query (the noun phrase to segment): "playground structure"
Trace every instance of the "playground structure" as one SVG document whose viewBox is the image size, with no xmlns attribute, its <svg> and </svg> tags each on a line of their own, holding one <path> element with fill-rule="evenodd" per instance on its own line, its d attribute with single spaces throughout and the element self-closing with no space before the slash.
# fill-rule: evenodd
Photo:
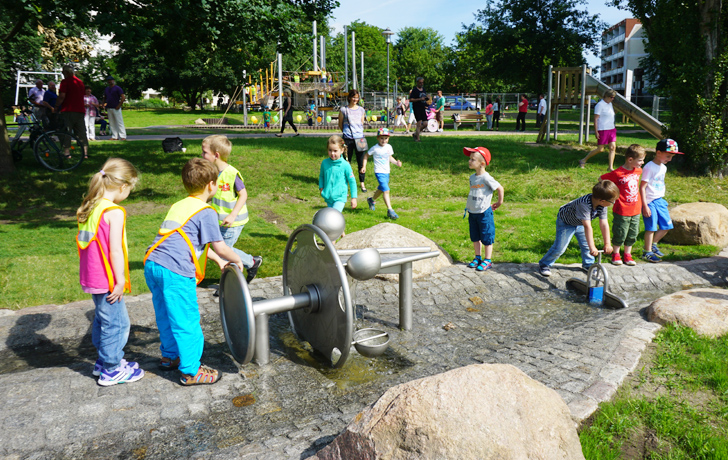
<svg viewBox="0 0 728 460">
<path fill-rule="evenodd" d="M 554 122 L 554 139 L 558 138 L 558 127 L 559 105 L 564 105 L 580 106 L 579 132 L 579 145 L 583 144 L 584 136 L 588 139 L 589 134 L 590 102 L 591 96 L 595 95 L 601 97 L 603 93 L 611 88 L 591 75 L 591 70 L 585 66 L 579 67 L 572 67 L 556 68 L 549 66 L 547 101 L 547 118 L 538 135 L 537 142 L 550 140 L 552 115 Z M 663 137 L 662 133 L 666 128 L 662 123 L 617 92 L 616 96 L 612 104 L 615 110 L 620 112 L 658 139 Z M 586 108 L 586 120 L 583 114 Z"/>
</svg>

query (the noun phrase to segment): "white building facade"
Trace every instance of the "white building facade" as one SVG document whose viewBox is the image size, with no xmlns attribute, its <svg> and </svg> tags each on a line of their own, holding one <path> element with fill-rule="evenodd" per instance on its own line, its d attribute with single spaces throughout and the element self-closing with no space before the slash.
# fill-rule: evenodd
<svg viewBox="0 0 728 460">
<path fill-rule="evenodd" d="M 600 80 L 626 97 L 638 97 L 644 94 L 645 85 L 644 72 L 640 65 L 640 60 L 648 55 L 645 51 L 646 36 L 641 23 L 638 19 L 625 19 L 603 32 L 602 36 L 601 59 L 601 67 Z"/>
</svg>

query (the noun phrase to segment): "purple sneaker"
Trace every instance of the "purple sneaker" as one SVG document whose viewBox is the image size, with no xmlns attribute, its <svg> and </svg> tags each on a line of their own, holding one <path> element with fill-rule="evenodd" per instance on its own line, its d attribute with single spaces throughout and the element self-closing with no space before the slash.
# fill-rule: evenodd
<svg viewBox="0 0 728 460">
<path fill-rule="evenodd" d="M 127 367 L 122 367 L 121 365 L 113 371 L 102 370 L 101 374 L 97 382 L 101 386 L 110 386 L 122 383 L 129 383 L 137 381 L 144 377 L 145 372 L 141 369 L 134 369 Z"/>
<path fill-rule="evenodd" d="M 93 375 L 97 377 L 101 375 L 103 368 L 103 362 L 98 358 L 94 366 Z M 129 367 L 135 370 L 139 368 L 138 362 L 128 362 L 122 358 L 119 365 L 121 367 Z"/>
</svg>

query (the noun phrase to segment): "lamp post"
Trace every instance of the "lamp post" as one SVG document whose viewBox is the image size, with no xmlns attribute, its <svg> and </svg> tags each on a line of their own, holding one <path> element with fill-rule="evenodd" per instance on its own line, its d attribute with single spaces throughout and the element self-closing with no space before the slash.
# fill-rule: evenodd
<svg viewBox="0 0 728 460">
<path fill-rule="evenodd" d="M 390 52 L 391 36 L 395 34 L 388 28 L 381 32 L 386 39 L 387 47 L 387 100 L 385 106 L 386 115 L 387 119 L 387 127 L 389 127 L 390 121 L 390 114 L 388 109 L 388 105 L 390 101 Z"/>
</svg>

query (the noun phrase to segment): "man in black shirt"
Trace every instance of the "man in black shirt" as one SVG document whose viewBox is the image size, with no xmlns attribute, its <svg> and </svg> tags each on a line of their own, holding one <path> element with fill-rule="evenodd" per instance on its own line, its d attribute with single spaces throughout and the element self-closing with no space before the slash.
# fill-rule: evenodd
<svg viewBox="0 0 728 460">
<path fill-rule="evenodd" d="M 427 125 L 426 102 L 427 95 L 423 87 L 424 83 L 424 77 L 417 77 L 416 81 L 416 85 L 411 91 L 409 97 L 410 102 L 412 103 L 413 111 L 416 121 L 415 133 L 413 133 L 413 137 L 417 143 L 420 141 L 420 132 Z"/>
</svg>

